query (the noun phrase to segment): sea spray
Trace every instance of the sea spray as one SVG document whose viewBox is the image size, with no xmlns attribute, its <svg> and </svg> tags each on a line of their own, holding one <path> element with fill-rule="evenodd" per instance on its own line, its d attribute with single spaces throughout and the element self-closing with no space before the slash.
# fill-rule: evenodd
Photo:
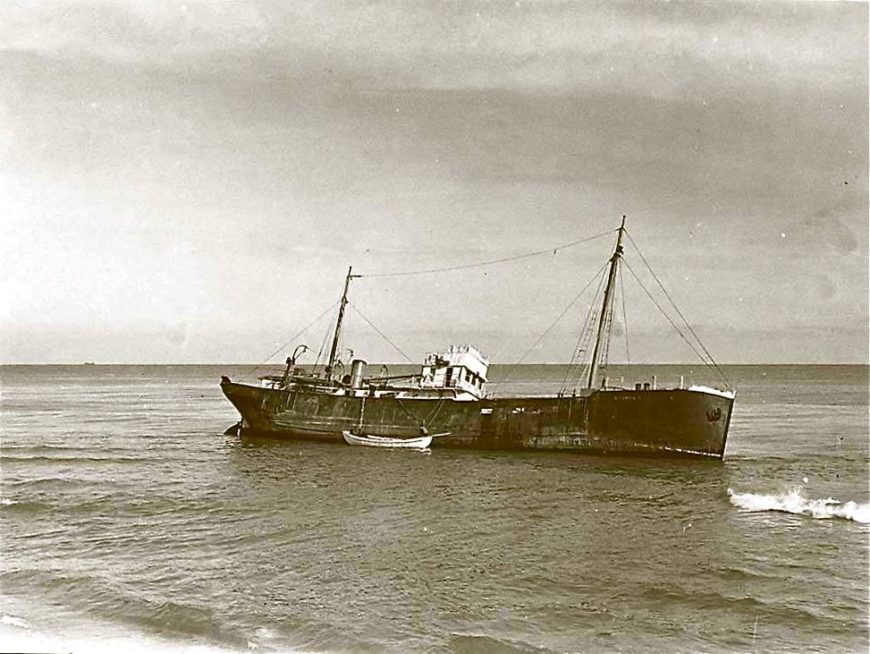
<svg viewBox="0 0 870 654">
<path fill-rule="evenodd" d="M 19 617 L 3 614 L 0 619 L 0 650 L 7 652 L 85 652 L 97 654 L 113 654 L 120 651 L 130 654 L 149 654 L 154 651 L 169 654 L 238 654 L 242 649 L 225 645 L 170 638 L 165 636 L 133 631 L 125 627 L 122 634 L 117 625 L 98 622 L 79 624 L 79 629 L 68 630 L 65 634 L 46 633 Z M 259 628 L 253 641 L 247 641 L 247 651 L 259 650 L 258 640 L 275 638 L 275 633 L 267 628 Z M 297 654 L 311 654 L 307 651 L 290 647 L 279 651 Z"/>
<path fill-rule="evenodd" d="M 3 614 L 0 618 L 0 624 L 5 625 L 10 625 L 17 628 L 22 629 L 30 629 L 30 625 L 24 619 L 13 616 Z"/>
<path fill-rule="evenodd" d="M 817 519 L 843 518 L 864 524 L 870 523 L 870 504 L 866 503 L 862 504 L 851 501 L 843 503 L 830 497 L 825 499 L 809 499 L 803 496 L 803 491 L 800 487 L 791 489 L 788 493 L 774 494 L 738 493 L 729 488 L 727 492 L 731 503 L 738 508 L 751 512 L 774 511 L 803 515 Z"/>
</svg>

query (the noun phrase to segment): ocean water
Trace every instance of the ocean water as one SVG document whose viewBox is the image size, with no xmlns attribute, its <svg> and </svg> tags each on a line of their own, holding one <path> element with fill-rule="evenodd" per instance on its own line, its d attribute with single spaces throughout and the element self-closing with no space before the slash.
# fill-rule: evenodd
<svg viewBox="0 0 870 654">
<path fill-rule="evenodd" d="M 0 650 L 54 652 L 767 652 L 868 651 L 868 368 L 864 366 L 726 366 L 738 393 L 725 462 L 652 460 L 559 454 L 455 451 L 399 452 L 223 435 L 238 416 L 217 388 L 220 374 L 239 376 L 249 368 L 228 366 L 7 366 L 0 368 L 2 424 L 0 463 Z M 558 387 L 565 370 L 559 366 L 522 366 L 498 392 Z M 659 384 L 702 379 L 698 369 L 668 365 L 658 369 Z M 652 369 L 611 370 L 611 377 L 644 378 Z"/>
</svg>

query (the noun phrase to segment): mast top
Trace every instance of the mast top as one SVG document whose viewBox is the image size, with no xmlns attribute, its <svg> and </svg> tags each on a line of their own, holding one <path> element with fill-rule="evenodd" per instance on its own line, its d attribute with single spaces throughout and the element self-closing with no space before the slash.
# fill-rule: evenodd
<svg viewBox="0 0 870 654">
<path fill-rule="evenodd" d="M 620 226 L 617 231 L 618 235 L 617 241 L 614 252 L 610 262 L 615 262 L 616 259 L 622 256 L 623 252 L 624 252 L 622 244 L 625 231 L 625 225 L 626 215 L 623 215 Z"/>
</svg>

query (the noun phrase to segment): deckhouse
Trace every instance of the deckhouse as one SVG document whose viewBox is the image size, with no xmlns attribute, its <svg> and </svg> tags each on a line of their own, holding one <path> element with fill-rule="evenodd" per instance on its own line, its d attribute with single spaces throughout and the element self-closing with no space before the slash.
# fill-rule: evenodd
<svg viewBox="0 0 870 654">
<path fill-rule="evenodd" d="M 431 353 L 426 356 L 421 372 L 420 387 L 433 389 L 446 388 L 451 388 L 471 394 L 475 398 L 483 397 L 489 363 L 488 359 L 478 350 L 470 345 L 452 345 L 446 350 L 439 353 Z"/>
</svg>

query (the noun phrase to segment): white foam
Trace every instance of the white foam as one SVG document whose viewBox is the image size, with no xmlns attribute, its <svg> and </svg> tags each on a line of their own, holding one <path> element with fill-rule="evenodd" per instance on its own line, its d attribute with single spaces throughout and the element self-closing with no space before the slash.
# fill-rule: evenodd
<svg viewBox="0 0 870 654">
<path fill-rule="evenodd" d="M 786 493 L 774 494 L 736 493 L 730 487 L 727 491 L 732 504 L 741 509 L 752 512 L 775 511 L 803 515 L 817 519 L 843 518 L 864 524 L 870 524 L 870 504 L 866 503 L 862 504 L 851 501 L 843 503 L 830 497 L 825 499 L 809 499 L 804 497 L 801 488 L 795 488 Z"/>
<path fill-rule="evenodd" d="M 255 630 L 255 635 L 258 639 L 269 640 L 274 640 L 277 636 L 274 630 L 267 627 L 260 627 Z"/>
<path fill-rule="evenodd" d="M 6 498 L 0 498 L 0 505 L 5 506 L 11 506 L 17 503 L 13 500 Z"/>
<path fill-rule="evenodd" d="M 82 629 L 82 625 L 65 635 L 43 633 L 21 618 L 4 614 L 0 618 L 0 651 L 33 654 L 59 653 L 88 654 L 114 654 L 119 651 L 128 654 L 150 654 L 157 652 L 168 654 L 242 654 L 260 649 L 255 642 L 247 642 L 247 648 L 233 648 L 203 643 L 186 642 L 134 632 L 121 635 L 114 629 L 104 630 L 94 624 Z M 285 654 L 305 654 L 303 650 L 289 648 L 276 651 Z M 257 630 L 257 635 L 261 637 L 274 637 L 274 632 Z"/>
<path fill-rule="evenodd" d="M 705 393 L 724 397 L 730 399 L 734 399 L 735 393 L 729 390 L 724 390 L 702 385 L 692 385 L 687 389 L 690 391 Z"/>
<path fill-rule="evenodd" d="M 4 615 L 0 618 L 0 624 L 8 625 L 22 629 L 30 629 L 30 625 L 24 620 L 20 618 L 14 616 Z"/>
</svg>

